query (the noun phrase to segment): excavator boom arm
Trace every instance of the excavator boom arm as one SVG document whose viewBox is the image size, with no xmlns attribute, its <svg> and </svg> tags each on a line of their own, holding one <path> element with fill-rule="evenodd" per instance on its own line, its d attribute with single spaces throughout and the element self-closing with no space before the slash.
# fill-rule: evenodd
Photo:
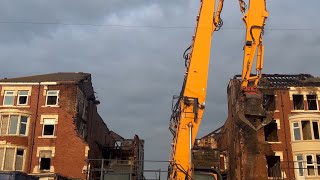
<svg viewBox="0 0 320 180">
<path fill-rule="evenodd" d="M 246 92 L 249 91 L 256 91 L 257 86 L 262 74 L 263 63 L 264 51 L 264 47 L 262 43 L 263 41 L 262 37 L 263 35 L 265 22 L 267 17 L 268 17 L 268 13 L 266 9 L 266 0 L 249 0 L 249 6 L 247 12 L 245 12 L 245 8 L 242 12 L 244 13 L 243 20 L 246 26 L 246 41 L 244 47 L 244 54 L 242 76 L 242 90 Z M 256 62 L 256 74 L 254 75 L 251 74 L 253 63 Z M 246 6 L 243 0 L 239 0 L 240 4 L 244 4 L 244 9 Z"/>
<path fill-rule="evenodd" d="M 186 73 L 181 93 L 177 98 L 177 102 L 174 106 L 170 122 L 170 130 L 173 134 L 173 140 L 171 149 L 168 179 L 183 180 L 192 179 L 192 174 L 194 169 L 192 161 L 192 150 L 205 108 L 208 74 L 210 55 L 211 40 L 213 32 L 219 30 L 223 23 L 220 17 L 222 11 L 224 0 L 217 0 L 218 4 L 216 4 L 216 0 L 201 0 L 200 11 L 197 20 L 197 24 L 192 44 L 189 48 L 192 52 L 184 56 L 186 60 Z M 244 92 L 250 92 L 256 89 L 262 73 L 264 48 L 262 44 L 262 38 L 265 22 L 268 15 L 266 8 L 266 0 L 249 0 L 249 5 L 248 9 L 244 0 L 239 0 L 240 10 L 244 15 L 243 20 L 246 26 L 246 42 L 244 48 L 244 54 L 242 76 L 242 82 L 241 87 Z M 256 58 L 256 75 L 251 75 L 251 69 Z"/>
<path fill-rule="evenodd" d="M 190 179 L 193 169 L 191 154 L 192 154 L 192 149 L 202 118 L 205 106 L 208 75 L 211 42 L 211 38 L 214 31 L 219 29 L 222 25 L 222 21 L 220 15 L 223 5 L 223 0 L 220 0 L 218 4 L 216 4 L 216 0 L 202 0 L 199 15 L 197 18 L 197 25 L 191 47 L 191 53 L 186 56 L 186 65 L 187 67 L 184 84 L 175 109 L 171 118 L 171 124 L 170 129 L 173 133 L 173 138 L 171 154 L 171 162 L 169 165 L 169 170 L 170 172 L 168 178 L 180 180 Z"/>
</svg>

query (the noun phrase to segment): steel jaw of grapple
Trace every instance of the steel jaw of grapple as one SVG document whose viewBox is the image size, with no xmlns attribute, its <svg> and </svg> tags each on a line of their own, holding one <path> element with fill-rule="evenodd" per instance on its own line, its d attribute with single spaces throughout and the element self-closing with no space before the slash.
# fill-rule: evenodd
<svg viewBox="0 0 320 180">
<path fill-rule="evenodd" d="M 237 124 L 243 127 L 248 127 L 255 131 L 257 131 L 272 121 L 272 118 L 273 112 L 267 111 L 264 109 L 263 104 L 263 94 L 259 92 L 252 93 L 248 93 L 244 92 L 238 99 L 237 103 L 236 112 L 236 118 Z"/>
</svg>

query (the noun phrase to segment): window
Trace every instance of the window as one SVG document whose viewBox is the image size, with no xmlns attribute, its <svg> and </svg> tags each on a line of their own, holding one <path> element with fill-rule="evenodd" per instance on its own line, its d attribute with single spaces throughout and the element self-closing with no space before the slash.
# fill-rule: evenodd
<svg viewBox="0 0 320 180">
<path fill-rule="evenodd" d="M 301 129 L 300 127 L 300 123 L 298 122 L 293 122 L 293 136 L 294 140 L 320 140 L 319 123 L 319 121 L 317 120 L 310 120 L 312 121 L 307 120 L 303 120 L 302 122 L 301 120 Z"/>
<path fill-rule="evenodd" d="M 21 170 L 22 172 L 23 168 L 23 164 L 24 154 L 24 150 L 22 149 L 17 149 L 16 155 L 15 170 Z"/>
<path fill-rule="evenodd" d="M 46 104 L 47 106 L 58 105 L 58 99 L 59 91 L 57 90 L 49 90 L 48 92 L 47 90 Z"/>
<path fill-rule="evenodd" d="M 294 110 L 304 110 L 304 100 L 303 95 L 293 95 L 293 100 Z"/>
<path fill-rule="evenodd" d="M 44 119 L 43 127 L 43 131 L 42 136 L 54 136 L 55 132 L 55 119 Z"/>
<path fill-rule="evenodd" d="M 276 121 L 274 119 L 273 121 L 264 127 L 265 139 L 265 141 L 272 142 L 278 142 L 278 137 L 277 130 L 278 130 Z"/>
<path fill-rule="evenodd" d="M 25 116 L 21 116 L 20 127 L 20 132 L 19 130 L 20 134 L 21 135 L 26 135 L 27 123 L 28 119 L 29 118 Z"/>
<path fill-rule="evenodd" d="M 268 168 L 268 177 L 281 177 L 280 160 L 280 156 L 266 156 Z"/>
<path fill-rule="evenodd" d="M 24 149 L 9 147 L 11 148 L 0 148 L 0 170 L 12 171 L 16 170 L 21 171 L 23 170 L 24 156 Z"/>
<path fill-rule="evenodd" d="M 268 111 L 274 111 L 275 109 L 275 95 L 264 95 L 264 108 Z"/>
<path fill-rule="evenodd" d="M 4 96 L 3 105 L 12 106 L 14 105 L 14 100 L 15 94 L 14 96 L 14 91 L 4 91 Z"/>
<path fill-rule="evenodd" d="M 319 177 L 320 175 L 320 154 L 317 154 L 316 157 L 316 163 Z"/>
<path fill-rule="evenodd" d="M 299 174 L 299 176 L 303 176 L 304 174 L 303 161 L 303 157 L 300 153 L 299 155 L 296 155 L 297 165 L 298 170 Z"/>
<path fill-rule="evenodd" d="M 8 125 L 9 119 L 9 115 L 2 115 L 1 118 L 1 133 L 2 135 L 7 134 Z"/>
<path fill-rule="evenodd" d="M 319 125 L 317 124 L 320 124 L 316 121 L 313 121 L 312 123 L 313 127 L 314 139 L 318 139 L 319 141 Z"/>
<path fill-rule="evenodd" d="M 28 91 L 24 91 L 26 90 L 22 91 L 18 91 L 18 96 L 17 105 L 27 105 L 28 101 Z"/>
<path fill-rule="evenodd" d="M 298 122 L 294 122 L 293 125 L 294 140 L 301 140 L 301 137 L 299 123 Z"/>
<path fill-rule="evenodd" d="M 318 108 L 317 103 L 318 105 L 317 100 L 317 96 L 315 95 L 307 95 L 307 100 L 308 110 L 318 110 Z"/>
<path fill-rule="evenodd" d="M 313 159 L 313 155 L 308 155 L 306 156 L 307 162 L 306 161 L 307 165 L 307 170 L 308 176 L 314 176 L 315 174 L 314 164 Z"/>
<path fill-rule="evenodd" d="M 5 157 L 4 163 L 3 170 L 14 170 L 14 166 L 13 162 L 15 154 L 15 148 L 6 148 Z"/>
<path fill-rule="evenodd" d="M 23 136 L 27 135 L 27 128 L 28 118 L 27 116 L 13 115 L 1 115 L 1 135 L 23 135 Z"/>
<path fill-rule="evenodd" d="M 312 140 L 311 130 L 310 121 L 301 121 L 302 131 L 303 136 L 303 140 Z"/>
<path fill-rule="evenodd" d="M 13 135 L 17 134 L 18 125 L 19 117 L 20 116 L 13 115 L 11 117 L 10 115 L 9 123 L 9 127 L 8 134 Z"/>
<path fill-rule="evenodd" d="M 51 161 L 51 154 L 52 154 L 51 150 L 41 150 L 39 156 L 40 154 L 40 164 L 39 169 L 43 171 L 50 171 Z"/>
</svg>

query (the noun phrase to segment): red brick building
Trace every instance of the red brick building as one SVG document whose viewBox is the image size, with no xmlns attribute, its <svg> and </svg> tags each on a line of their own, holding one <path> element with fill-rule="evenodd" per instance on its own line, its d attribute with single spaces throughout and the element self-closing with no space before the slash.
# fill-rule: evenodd
<svg viewBox="0 0 320 180">
<path fill-rule="evenodd" d="M 87 164 L 86 160 L 89 158 L 94 159 L 102 158 L 102 146 L 112 146 L 113 142 L 107 126 L 103 121 L 97 111 L 97 106 L 99 103 L 95 96 L 91 80 L 91 75 L 87 73 L 55 73 L 49 74 L 0 80 L 0 121 L 1 125 L 0 138 L 0 171 L 19 171 L 43 177 L 42 179 L 53 179 L 52 177 L 58 174 L 75 179 L 86 179 L 86 174 Z"/>
<path fill-rule="evenodd" d="M 221 154 L 220 168 L 224 175 L 231 180 L 280 179 L 298 180 L 301 179 L 320 179 L 320 140 L 319 136 L 320 112 L 320 79 L 307 74 L 291 75 L 283 75 L 276 74 L 272 75 L 265 75 L 260 84 L 260 89 L 264 95 L 263 108 L 272 115 L 269 120 L 263 119 L 255 119 L 252 127 L 243 121 L 239 121 L 237 117 L 237 112 L 238 108 L 236 103 L 237 95 L 240 89 L 240 80 L 238 76 L 229 81 L 228 90 L 228 117 L 223 127 L 208 136 L 204 136 L 203 142 L 207 141 L 208 137 L 214 139 L 215 148 L 219 150 Z"/>
</svg>

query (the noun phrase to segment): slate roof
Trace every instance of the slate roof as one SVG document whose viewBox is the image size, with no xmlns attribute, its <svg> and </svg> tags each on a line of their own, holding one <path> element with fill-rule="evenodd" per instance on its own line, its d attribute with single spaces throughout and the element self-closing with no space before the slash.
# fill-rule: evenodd
<svg viewBox="0 0 320 180">
<path fill-rule="evenodd" d="M 37 75 L 29 76 L 14 78 L 8 78 L 0 79 L 0 82 L 14 82 L 12 83 L 19 82 L 24 82 L 22 83 L 29 82 L 78 82 L 82 80 L 86 79 L 91 75 L 90 73 L 76 72 L 58 72 L 60 73 L 56 73 Z"/>
<path fill-rule="evenodd" d="M 299 87 L 320 87 L 320 79 L 319 77 L 315 77 L 309 74 L 263 74 L 259 84 L 259 87 L 268 88 L 280 88 Z M 242 75 L 237 75 L 233 77 L 235 78 L 233 79 L 240 79 Z"/>
</svg>

